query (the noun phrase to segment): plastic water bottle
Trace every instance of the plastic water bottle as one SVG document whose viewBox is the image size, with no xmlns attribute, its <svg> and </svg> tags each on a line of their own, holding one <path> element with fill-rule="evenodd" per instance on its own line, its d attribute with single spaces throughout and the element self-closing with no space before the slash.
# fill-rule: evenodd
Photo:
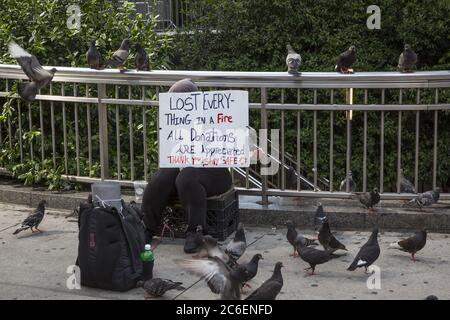
<svg viewBox="0 0 450 320">
<path fill-rule="evenodd" d="M 151 279 L 152 279 L 153 275 L 154 258 L 154 254 L 153 252 L 150 244 L 146 244 L 143 252 L 141 252 L 140 257 L 143 263 L 143 272 L 142 277 L 144 281 Z"/>
</svg>

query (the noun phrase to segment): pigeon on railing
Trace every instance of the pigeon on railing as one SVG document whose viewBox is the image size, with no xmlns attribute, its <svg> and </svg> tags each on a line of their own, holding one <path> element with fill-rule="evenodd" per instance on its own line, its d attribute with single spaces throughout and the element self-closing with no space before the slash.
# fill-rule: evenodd
<svg viewBox="0 0 450 320">
<path fill-rule="evenodd" d="M 41 200 L 38 205 L 36 210 L 30 215 L 21 223 L 21 227 L 15 230 L 14 235 L 15 235 L 25 230 L 30 229 L 33 233 L 38 232 L 42 232 L 38 227 L 42 221 L 44 217 L 45 213 L 45 205 L 48 205 L 47 204 L 46 200 Z M 34 228 L 35 230 L 32 229 Z"/>
<path fill-rule="evenodd" d="M 148 55 L 142 46 L 138 43 L 136 43 L 135 46 L 135 52 L 136 50 L 135 57 L 135 66 L 137 71 L 148 71 L 150 70 L 149 59 Z"/>
<path fill-rule="evenodd" d="M 245 300 L 275 300 L 277 296 L 280 292 L 283 286 L 283 279 L 281 269 L 283 266 L 282 262 L 276 262 L 274 270 L 272 276 L 267 280 L 258 288 L 249 295 Z"/>
<path fill-rule="evenodd" d="M 404 50 L 400 55 L 397 69 L 398 69 L 399 72 L 404 73 L 409 73 L 414 72 L 413 70 L 417 62 L 417 54 L 414 52 L 409 44 L 405 44 L 404 49 Z"/>
<path fill-rule="evenodd" d="M 113 54 L 105 63 L 105 67 L 109 66 L 118 67 L 120 68 L 118 69 L 122 69 L 129 55 L 129 46 L 130 44 L 129 39 L 124 39 L 121 44 L 120 48 L 116 51 Z"/>
<path fill-rule="evenodd" d="M 422 210 L 423 207 L 431 206 L 433 204 L 438 202 L 440 197 L 440 193 L 441 189 L 440 188 L 436 188 L 436 189 L 419 194 L 415 196 L 415 197 L 403 204 L 403 206 L 407 206 L 416 205 Z"/>
<path fill-rule="evenodd" d="M 288 73 L 291 74 L 295 75 L 299 75 L 299 74 L 298 70 L 301 65 L 302 61 L 301 55 L 294 51 L 294 50 L 289 43 L 286 47 L 288 52 L 286 59 L 286 64 L 288 68 Z"/>
<path fill-rule="evenodd" d="M 34 101 L 40 89 L 42 88 L 52 81 L 54 75 L 57 70 L 54 68 L 48 71 L 44 69 L 35 56 L 29 53 L 12 40 L 9 44 L 9 52 L 11 56 L 17 60 L 23 71 L 27 76 L 31 82 L 22 82 L 18 84 L 18 93 L 22 99 L 28 102 Z"/>
<path fill-rule="evenodd" d="M 101 53 L 97 50 L 95 41 L 92 41 L 88 50 L 86 53 L 86 57 L 89 68 L 98 70 L 101 69 Z"/>
<path fill-rule="evenodd" d="M 367 270 L 369 266 L 373 264 L 378 258 L 380 254 L 380 247 L 378 241 L 378 234 L 379 230 L 377 226 L 373 230 L 371 235 L 368 241 L 362 246 L 351 265 L 346 269 L 349 271 L 353 271 L 357 268 L 363 267 L 365 268 L 365 272 L 367 275 Z"/>
<path fill-rule="evenodd" d="M 400 172 L 401 176 L 400 185 L 400 193 L 416 193 L 416 191 L 414 185 L 407 179 L 405 177 L 403 173 L 403 171 L 401 168 Z"/>
<path fill-rule="evenodd" d="M 426 244 L 427 238 L 427 233 L 426 229 L 424 229 L 418 232 L 416 232 L 412 237 L 390 244 L 389 247 L 391 249 L 398 249 L 402 251 L 407 252 L 411 254 L 411 258 L 414 262 L 416 261 L 415 256 L 415 254 L 419 251 L 423 249 Z"/>
<path fill-rule="evenodd" d="M 351 68 L 353 64 L 356 60 L 356 50 L 355 46 L 350 46 L 349 49 L 342 53 L 340 55 L 337 60 L 337 62 L 335 67 L 335 71 L 342 73 L 351 73 L 355 72 Z"/>
</svg>

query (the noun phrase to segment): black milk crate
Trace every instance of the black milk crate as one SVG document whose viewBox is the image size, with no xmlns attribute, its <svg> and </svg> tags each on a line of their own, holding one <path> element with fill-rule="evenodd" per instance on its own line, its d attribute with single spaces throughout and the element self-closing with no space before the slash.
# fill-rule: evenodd
<svg viewBox="0 0 450 320">
<path fill-rule="evenodd" d="M 239 201 L 237 192 L 233 189 L 231 189 L 224 194 L 217 196 L 209 197 L 207 200 L 207 218 L 206 216 L 207 229 L 207 233 L 221 241 L 223 241 L 236 230 L 239 219 Z M 187 216 L 178 199 L 178 197 L 171 199 L 171 200 L 162 217 L 162 222 L 168 225 L 173 230 L 175 238 L 184 238 L 187 227 Z M 170 237 L 170 231 L 166 228 L 163 234 L 164 237 Z M 161 235 L 163 226 L 159 226 L 158 235 Z"/>
</svg>

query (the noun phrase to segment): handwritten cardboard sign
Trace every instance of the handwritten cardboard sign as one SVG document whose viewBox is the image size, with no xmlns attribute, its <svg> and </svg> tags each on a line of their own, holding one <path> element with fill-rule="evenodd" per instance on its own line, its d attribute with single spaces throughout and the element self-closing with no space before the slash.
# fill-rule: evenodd
<svg viewBox="0 0 450 320">
<path fill-rule="evenodd" d="M 187 93 L 159 93 L 159 166 L 163 168 L 172 167 L 246 167 L 250 166 L 249 151 L 248 118 L 249 111 L 248 102 L 248 91 L 230 91 L 191 92 Z"/>
</svg>

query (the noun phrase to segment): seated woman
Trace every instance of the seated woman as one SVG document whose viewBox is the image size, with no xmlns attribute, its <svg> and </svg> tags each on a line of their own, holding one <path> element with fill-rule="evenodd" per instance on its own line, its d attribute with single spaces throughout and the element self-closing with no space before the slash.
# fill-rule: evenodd
<svg viewBox="0 0 450 320">
<path fill-rule="evenodd" d="M 187 212 L 188 218 L 188 226 L 184 248 L 185 253 L 194 253 L 198 249 L 195 244 L 194 239 L 196 227 L 200 225 L 206 230 L 207 196 L 208 197 L 224 193 L 230 189 L 232 184 L 231 174 L 227 168 L 198 168 L 188 167 L 183 169 L 175 168 L 160 168 L 152 177 L 144 192 L 142 206 L 142 210 L 144 214 L 144 220 L 147 230 L 147 237 L 149 241 L 156 234 L 158 226 L 161 224 L 161 216 L 163 211 L 167 205 L 170 198 L 177 194 L 185 211 Z M 189 79 L 184 79 L 177 82 L 170 88 L 169 92 L 193 92 L 198 91 L 196 84 Z"/>
</svg>

